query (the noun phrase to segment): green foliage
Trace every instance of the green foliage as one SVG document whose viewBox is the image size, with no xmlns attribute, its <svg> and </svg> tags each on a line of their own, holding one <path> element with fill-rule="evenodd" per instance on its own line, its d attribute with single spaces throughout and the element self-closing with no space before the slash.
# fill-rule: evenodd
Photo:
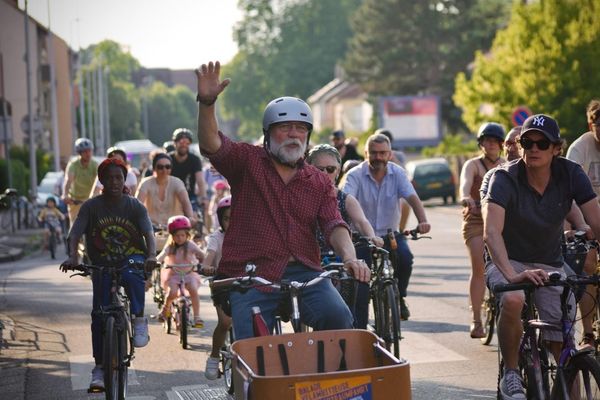
<svg viewBox="0 0 600 400">
<path fill-rule="evenodd" d="M 13 173 L 13 185 L 17 184 L 15 178 L 16 168 L 15 164 L 27 166 L 27 180 L 25 183 L 27 188 L 29 188 L 29 147 L 25 146 L 19 146 L 13 145 L 10 149 L 11 165 L 11 169 Z M 45 174 L 53 168 L 53 158 L 51 154 L 41 149 L 36 149 L 36 164 L 38 183 L 39 185 Z M 21 164 L 18 163 L 19 160 Z"/>
<path fill-rule="evenodd" d="M 271 99 L 281 96 L 296 96 L 305 99 L 333 78 L 335 65 L 346 51 L 346 42 L 351 33 L 348 20 L 350 15 L 360 3 L 360 0 L 322 1 L 318 0 L 301 0 L 290 2 L 263 0 L 240 0 L 239 5 L 245 16 L 236 27 L 234 37 L 238 44 L 239 51 L 235 58 L 223 68 L 223 75 L 232 79 L 232 83 L 226 90 L 222 97 L 223 115 L 228 118 L 238 118 L 241 122 L 238 134 L 244 139 L 252 140 L 262 133 L 261 124 L 262 113 L 266 105 Z"/>
<path fill-rule="evenodd" d="M 479 149 L 476 140 L 472 140 L 467 142 L 464 141 L 465 137 L 461 135 L 445 135 L 439 145 L 435 147 L 426 147 L 422 149 L 422 155 L 425 157 L 446 157 L 452 155 L 461 155 L 476 154 Z"/>
<path fill-rule="evenodd" d="M 140 98 L 138 91 L 132 83 L 125 81 L 111 80 L 109 87 L 109 98 L 111 137 L 111 141 L 114 142 L 125 140 L 139 139 L 143 138 L 140 126 L 141 113 Z"/>
<path fill-rule="evenodd" d="M 569 140 L 573 140 L 580 134 L 587 131 L 585 108 L 590 99 L 598 96 L 597 89 L 600 85 L 598 70 L 600 31 L 596 16 L 600 14 L 600 3 L 592 0 L 546 0 L 527 4 L 515 2 L 508 27 L 497 34 L 489 54 L 477 53 L 471 76 L 462 73 L 457 76 L 454 100 L 463 110 L 463 120 L 473 131 L 483 120 L 494 120 L 509 126 L 512 112 L 515 106 L 526 105 L 535 113 L 546 113 L 556 118 L 561 126 L 561 133 Z M 490 110 L 489 114 L 481 114 L 482 109 Z"/>
<path fill-rule="evenodd" d="M 196 104 L 194 95 L 186 86 L 176 86 L 172 88 L 167 87 L 164 83 L 155 80 L 149 88 L 142 88 L 146 93 L 148 112 L 149 138 L 152 142 L 160 145 L 165 141 L 170 140 L 172 133 L 176 128 L 185 127 L 195 130 L 196 124 Z"/>
<path fill-rule="evenodd" d="M 140 63 L 131 53 L 120 44 L 111 40 L 105 40 L 99 43 L 89 46 L 85 51 L 84 60 L 89 67 L 94 68 L 99 65 L 109 66 L 109 74 L 111 80 L 122 81 L 130 81 L 133 73 L 140 69 Z"/>
<path fill-rule="evenodd" d="M 441 97 L 443 122 L 454 132 L 463 126 L 451 97 L 454 92 L 454 79 L 457 73 L 465 70 L 472 59 L 474 50 L 489 47 L 497 29 L 504 24 L 508 16 L 508 7 L 510 0 L 425 0 L 420 1 L 406 0 L 365 0 L 352 19 L 353 34 L 343 65 L 349 79 L 360 84 L 365 91 L 373 96 L 394 95 L 437 95 Z"/>
<path fill-rule="evenodd" d="M 19 194 L 27 196 L 29 188 L 29 169 L 23 161 L 19 159 L 11 159 L 12 183 L 13 188 L 17 189 Z M 6 159 L 0 159 L 0 192 L 3 192 L 8 186 L 9 181 L 8 176 L 8 167 Z"/>
</svg>

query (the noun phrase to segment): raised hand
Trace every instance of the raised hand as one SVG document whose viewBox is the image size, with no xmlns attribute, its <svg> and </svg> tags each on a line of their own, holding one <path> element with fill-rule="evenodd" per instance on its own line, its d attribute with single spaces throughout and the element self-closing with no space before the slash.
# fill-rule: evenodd
<svg viewBox="0 0 600 400">
<path fill-rule="evenodd" d="M 230 79 L 220 80 L 220 64 L 217 60 L 216 62 L 210 62 L 207 64 L 203 64 L 197 69 L 195 71 L 197 77 L 198 93 L 198 101 L 202 104 L 209 106 L 215 103 L 218 96 L 225 88 L 230 83 Z"/>
</svg>

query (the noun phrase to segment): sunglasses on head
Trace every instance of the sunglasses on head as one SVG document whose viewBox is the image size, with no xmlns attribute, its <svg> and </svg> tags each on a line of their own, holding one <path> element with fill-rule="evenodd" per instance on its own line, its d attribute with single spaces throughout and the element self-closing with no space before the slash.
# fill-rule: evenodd
<svg viewBox="0 0 600 400">
<path fill-rule="evenodd" d="M 330 174 L 335 172 L 337 168 L 336 166 L 325 166 L 321 167 L 317 166 L 316 168 L 317 168 L 322 171 L 325 171 Z"/>
<path fill-rule="evenodd" d="M 156 167 L 157 170 L 164 170 L 162 169 L 170 170 L 172 168 L 171 164 L 157 164 Z"/>
<path fill-rule="evenodd" d="M 526 150 L 530 150 L 532 149 L 534 144 L 536 145 L 539 150 L 546 150 L 550 147 L 551 143 L 551 141 L 546 138 L 545 138 L 535 141 L 527 137 L 522 137 L 524 138 L 520 138 L 519 142 L 522 148 Z"/>
</svg>

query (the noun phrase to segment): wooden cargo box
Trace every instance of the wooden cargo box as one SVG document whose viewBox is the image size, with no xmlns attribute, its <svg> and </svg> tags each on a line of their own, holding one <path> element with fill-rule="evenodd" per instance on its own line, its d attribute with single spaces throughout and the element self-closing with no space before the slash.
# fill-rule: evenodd
<svg viewBox="0 0 600 400">
<path fill-rule="evenodd" d="M 407 361 L 397 359 L 384 348 L 377 336 L 367 330 L 335 330 L 259 337 L 237 341 L 232 345 L 233 361 L 233 375 L 236 400 L 366 400 L 411 399 L 411 393 L 409 365 Z"/>
</svg>

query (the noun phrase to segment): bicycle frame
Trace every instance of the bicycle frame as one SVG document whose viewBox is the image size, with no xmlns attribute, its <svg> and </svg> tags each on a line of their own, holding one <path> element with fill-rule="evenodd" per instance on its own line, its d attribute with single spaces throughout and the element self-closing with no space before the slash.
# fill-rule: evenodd
<svg viewBox="0 0 600 400">
<path fill-rule="evenodd" d="M 589 356 L 593 349 L 577 351 L 572 333 L 574 321 L 569 317 L 569 297 L 573 295 L 571 286 L 591 284 L 599 285 L 599 277 L 570 277 L 565 280 L 553 276 L 544 286 L 564 286 L 560 297 L 562 318 L 559 326 L 535 318 L 535 309 L 533 295 L 536 287 L 532 282 L 498 285 L 494 288 L 495 293 L 512 290 L 525 290 L 526 304 L 522 317 L 524 328 L 524 332 L 519 349 L 521 367 L 525 367 L 528 395 L 538 399 L 569 399 L 574 381 L 579 372 L 584 373 L 584 389 L 588 394 L 593 390 L 590 378 L 594 379 L 597 387 L 600 376 L 600 365 L 590 366 L 584 358 Z M 542 329 L 554 329 L 562 332 L 562 344 L 559 358 L 555 365 L 548 362 L 547 352 Z M 550 392 L 550 377 L 554 383 Z M 531 353 L 531 359 L 527 358 Z M 570 383 L 567 374 L 571 379 Z"/>
</svg>

